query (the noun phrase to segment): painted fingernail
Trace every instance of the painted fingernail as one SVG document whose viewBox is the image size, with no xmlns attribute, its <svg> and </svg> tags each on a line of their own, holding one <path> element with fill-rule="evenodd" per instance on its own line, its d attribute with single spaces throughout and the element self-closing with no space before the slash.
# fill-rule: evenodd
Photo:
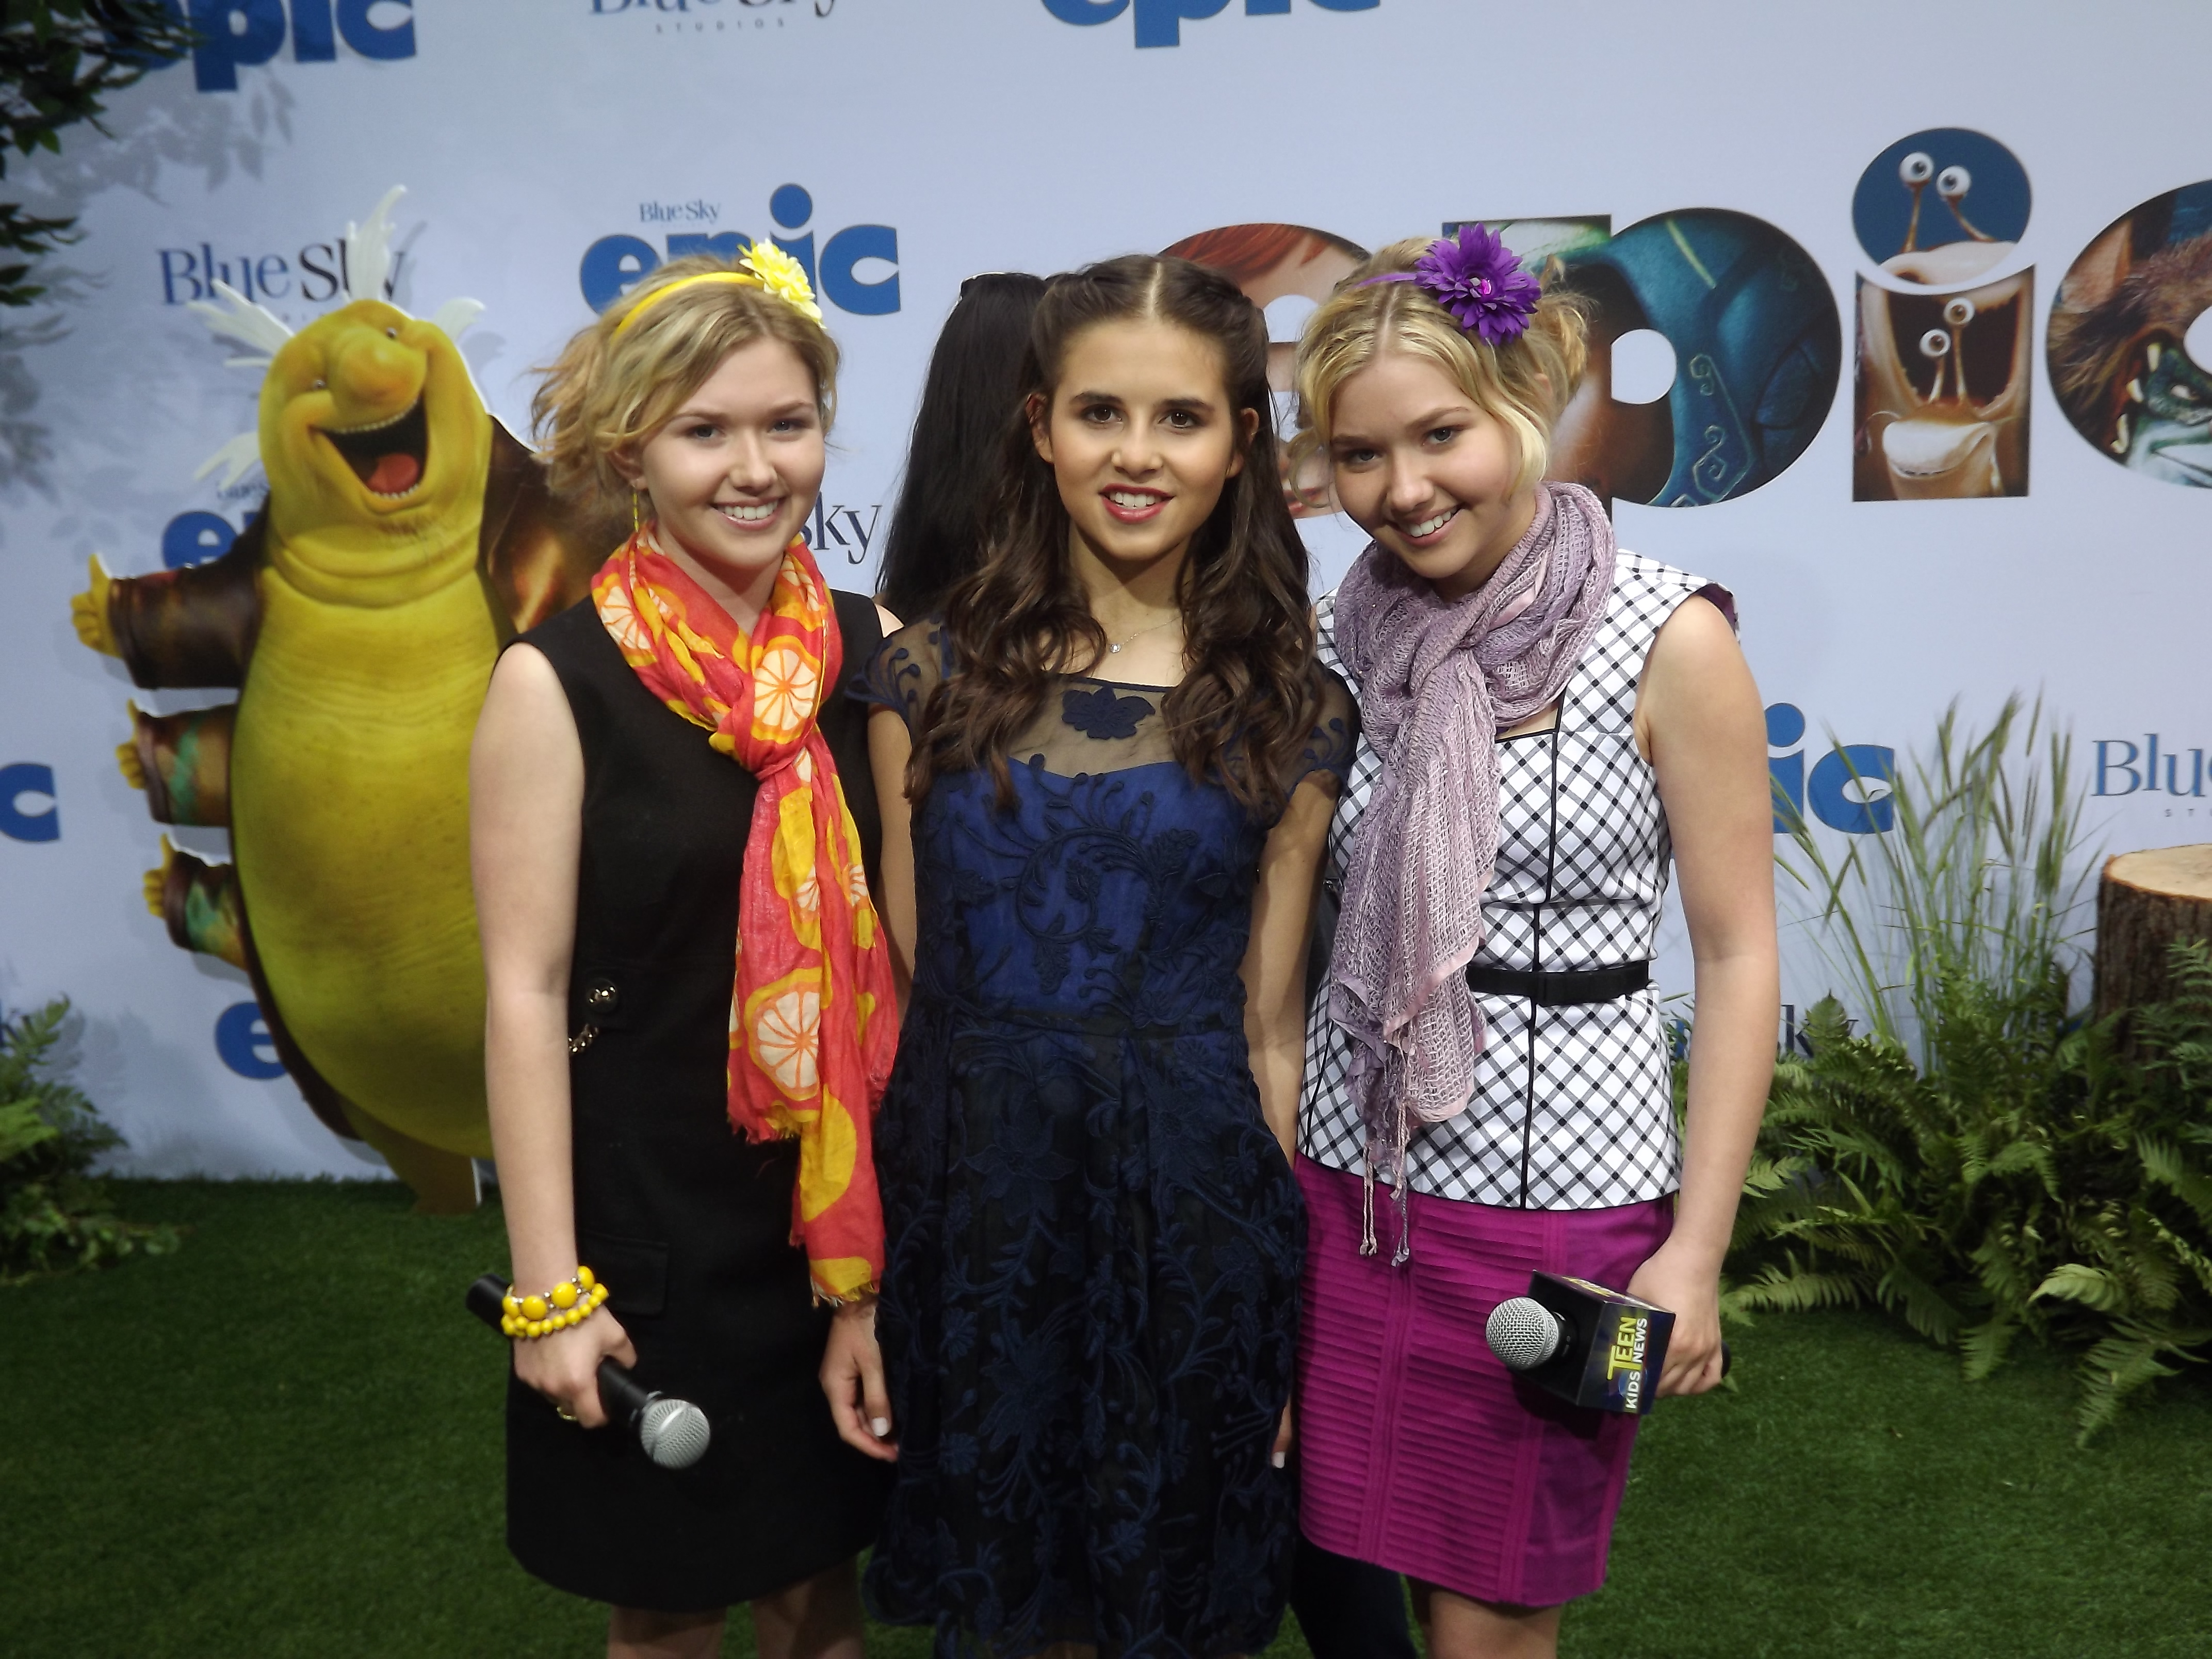
<svg viewBox="0 0 2212 1659">
<path fill-rule="evenodd" d="M 878 1417 L 871 1419 L 870 1425 L 872 1433 L 878 1438 L 886 1437 L 890 1432 L 890 1424 L 889 1419 Z"/>
<path fill-rule="evenodd" d="M 1271 1451 L 1270 1459 L 1271 1464 L 1274 1468 L 1280 1469 L 1285 1468 L 1286 1462 L 1286 1454 L 1280 1450 Z"/>
</svg>

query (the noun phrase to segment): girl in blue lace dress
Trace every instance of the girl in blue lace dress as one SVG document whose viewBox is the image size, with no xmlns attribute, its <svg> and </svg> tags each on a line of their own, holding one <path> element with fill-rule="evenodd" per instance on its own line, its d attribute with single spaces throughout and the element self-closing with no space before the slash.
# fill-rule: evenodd
<svg viewBox="0 0 2212 1659">
<path fill-rule="evenodd" d="M 866 1584 L 879 1617 L 935 1627 L 938 1652 L 1012 1658 L 1060 1648 L 1213 1659 L 1264 1648 L 1279 1626 L 1293 1528 L 1285 1443 L 1305 1218 L 1288 1161 L 1300 1062 L 1304 941 L 1326 822 L 1355 735 L 1349 695 L 1316 664 L 1303 549 L 1285 508 L 1270 428 L 1261 315 L 1225 280 L 1188 262 L 1129 257 L 1055 279 L 1039 307 L 983 565 L 935 618 L 895 633 L 866 672 L 872 754 L 885 819 L 884 911 L 911 988 L 876 1147 L 888 1243 L 881 1300 L 841 1311 L 823 1377 L 846 1438 L 898 1464 L 896 1490 Z"/>
</svg>

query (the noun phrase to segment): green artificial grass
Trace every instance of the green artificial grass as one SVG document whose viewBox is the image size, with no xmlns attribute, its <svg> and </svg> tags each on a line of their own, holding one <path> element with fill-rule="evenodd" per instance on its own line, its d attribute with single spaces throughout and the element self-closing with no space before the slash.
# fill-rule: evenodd
<svg viewBox="0 0 2212 1659">
<path fill-rule="evenodd" d="M 177 1656 L 588 1656 L 603 1650 L 605 1610 L 544 1588 L 515 1568 L 501 1545 L 501 1343 L 459 1310 L 467 1279 L 506 1260 L 496 1206 L 464 1220 L 415 1218 L 400 1188 L 366 1183 L 117 1183 L 125 1213 L 190 1229 L 179 1254 L 0 1291 L 0 1649 L 46 1658 Z M 1729 1659 L 1816 1655 L 2156 1658 L 2212 1653 L 2212 1592 L 2203 1565 L 2212 1529 L 2212 1388 L 2186 1377 L 2084 1451 L 2072 1445 L 2071 1381 L 2059 1362 L 2032 1352 L 1985 1384 L 1960 1383 L 1953 1360 L 1861 1314 L 1772 1316 L 1735 1334 L 1737 1389 L 1698 1401 L 1668 1402 L 1647 1426 L 1614 1541 L 1612 1583 L 1568 1615 L 1563 1651 L 1579 1659 Z M 872 1653 L 923 1656 L 922 1632 L 875 1631 Z M 726 1651 L 752 1652 L 742 1616 Z M 1306 1652 L 1291 1629 L 1271 1655 Z M 1451 1427 L 1437 1425 L 1437 1455 L 1449 1456 Z"/>
</svg>

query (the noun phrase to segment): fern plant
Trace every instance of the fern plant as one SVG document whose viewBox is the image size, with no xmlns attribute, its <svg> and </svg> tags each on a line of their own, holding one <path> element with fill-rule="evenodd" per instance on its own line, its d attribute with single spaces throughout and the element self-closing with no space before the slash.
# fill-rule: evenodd
<svg viewBox="0 0 2212 1659">
<path fill-rule="evenodd" d="M 1986 733 L 1961 735 L 1947 714 L 1932 755 L 1894 783 L 1891 834 L 1863 838 L 1834 862 L 1801 823 L 1784 866 L 1819 898 L 1815 917 L 1860 1018 L 1831 995 L 1804 1024 L 1809 1054 L 1781 1058 L 1737 1224 L 1727 1307 L 1735 1313 L 1864 1304 L 1885 1309 L 1930 1340 L 1959 1349 L 1968 1378 L 1987 1376 L 2021 1335 L 2081 1351 L 2077 1420 L 2084 1439 L 2112 1421 L 2129 1395 L 2212 1346 L 2212 956 L 2201 943 L 2176 947 L 2176 1000 L 2132 1014 L 2133 1053 L 2117 1053 L 2118 1019 L 2083 1024 L 2069 997 L 2084 866 L 2064 738 L 2039 739 L 2040 718 L 2012 702 Z"/>
<path fill-rule="evenodd" d="M 13 1020 L 0 1016 L 0 1282 L 13 1282 L 39 1273 L 95 1266 L 140 1251 L 157 1255 L 174 1249 L 179 1239 L 173 1228 L 130 1222 L 114 1214 L 106 1187 L 88 1173 L 98 1155 L 123 1144 L 120 1135 L 100 1118 L 87 1097 L 58 1073 L 53 1055 L 70 1006 L 64 999 Z"/>
</svg>

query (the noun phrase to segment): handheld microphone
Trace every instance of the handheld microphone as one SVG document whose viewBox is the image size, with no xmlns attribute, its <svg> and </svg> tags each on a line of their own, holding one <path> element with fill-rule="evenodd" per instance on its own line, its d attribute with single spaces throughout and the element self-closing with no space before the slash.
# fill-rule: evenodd
<svg viewBox="0 0 2212 1659">
<path fill-rule="evenodd" d="M 647 1391 L 637 1383 L 630 1371 L 611 1358 L 603 1358 L 596 1373 L 601 1404 L 611 1422 L 625 1423 L 635 1434 L 641 1449 L 655 1465 L 675 1471 L 690 1468 L 704 1455 L 710 1443 L 711 1429 L 705 1413 L 691 1402 Z M 465 1297 L 467 1310 L 495 1330 L 500 1327 L 507 1285 L 499 1275 L 486 1273 L 471 1283 Z"/>
<path fill-rule="evenodd" d="M 1532 1274 L 1528 1293 L 1498 1304 L 1486 1323 L 1486 1340 L 1502 1364 L 1554 1395 L 1579 1406 L 1625 1414 L 1646 1413 L 1654 1404 L 1675 1316 L 1668 1310 L 1588 1281 L 1539 1273 Z"/>
</svg>

